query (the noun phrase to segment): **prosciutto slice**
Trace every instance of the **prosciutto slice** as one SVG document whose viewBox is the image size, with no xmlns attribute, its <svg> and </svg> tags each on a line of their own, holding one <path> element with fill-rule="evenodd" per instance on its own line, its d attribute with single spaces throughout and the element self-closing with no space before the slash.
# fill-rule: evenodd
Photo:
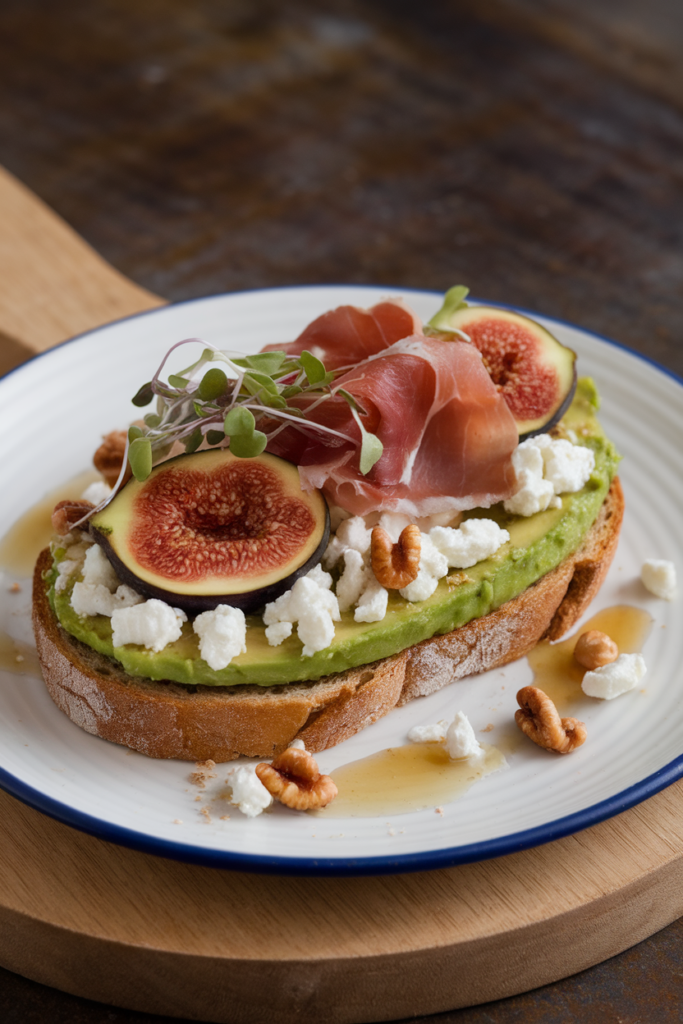
<svg viewBox="0 0 683 1024">
<path fill-rule="evenodd" d="M 309 324 L 295 341 L 285 344 L 273 344 L 266 346 L 265 351 L 286 351 L 292 355 L 298 355 L 307 350 L 324 362 L 327 371 L 355 365 L 406 337 L 422 332 L 421 322 L 409 307 L 400 299 L 389 299 L 366 310 L 346 305 L 327 312 Z"/>
<path fill-rule="evenodd" d="M 285 428 L 270 441 L 268 449 L 298 464 L 303 488 L 321 487 L 331 501 L 357 515 L 389 510 L 417 517 L 444 511 L 485 507 L 511 496 L 514 480 L 511 457 L 518 441 L 517 427 L 505 401 L 493 383 L 476 348 L 466 342 L 438 340 L 416 333 L 370 355 L 334 382 L 334 389 L 341 387 L 352 394 L 364 411 L 361 419 L 366 430 L 377 435 L 385 446 L 381 457 L 366 477 L 359 470 L 360 445 L 308 428 L 303 424 Z M 326 425 L 360 443 L 360 432 L 346 400 L 338 394 L 315 404 L 298 399 L 306 419 Z"/>
</svg>

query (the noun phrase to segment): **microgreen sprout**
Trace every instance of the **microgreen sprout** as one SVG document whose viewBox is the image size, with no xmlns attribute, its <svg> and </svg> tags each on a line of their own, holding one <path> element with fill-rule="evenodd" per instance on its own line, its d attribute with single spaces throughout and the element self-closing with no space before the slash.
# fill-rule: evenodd
<svg viewBox="0 0 683 1024">
<path fill-rule="evenodd" d="M 468 342 L 472 339 L 465 332 L 453 326 L 450 319 L 457 311 L 469 307 L 466 298 L 469 293 L 469 288 L 459 285 L 449 289 L 445 294 L 443 303 L 441 307 L 425 326 L 424 333 L 428 336 L 454 335 Z"/>
<path fill-rule="evenodd" d="M 265 352 L 249 355 L 230 354 L 193 338 L 179 342 L 169 350 L 151 381 L 142 386 L 132 400 L 135 407 L 144 408 L 156 400 L 155 411 L 144 414 L 143 424 L 129 429 L 126 458 L 136 479 L 145 480 L 154 465 L 167 455 L 174 444 L 180 443 L 187 454 L 196 451 L 204 441 L 210 446 L 223 445 L 239 458 L 254 457 L 264 451 L 270 439 L 289 426 L 304 433 L 317 432 L 327 435 L 333 444 L 351 443 L 360 446 L 360 469 L 365 476 L 382 454 L 382 442 L 364 427 L 361 417 L 365 412 L 348 391 L 333 386 L 335 379 L 349 368 L 327 371 L 322 361 L 308 350 L 295 357 L 283 351 Z M 346 399 L 360 431 L 361 440 L 307 418 L 307 414 L 336 394 Z M 199 358 L 179 372 L 161 378 L 170 354 L 179 347 L 198 343 L 203 346 Z M 308 401 L 289 404 L 298 395 Z M 123 468 L 114 492 L 123 481 Z"/>
</svg>

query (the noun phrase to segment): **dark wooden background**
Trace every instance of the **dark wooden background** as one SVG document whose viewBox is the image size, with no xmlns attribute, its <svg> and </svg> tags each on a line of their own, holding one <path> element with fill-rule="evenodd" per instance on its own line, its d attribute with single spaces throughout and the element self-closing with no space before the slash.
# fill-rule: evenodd
<svg viewBox="0 0 683 1024">
<path fill-rule="evenodd" d="M 223 291 L 315 282 L 358 282 L 443 289 L 456 282 L 469 284 L 475 295 L 564 318 L 638 349 L 683 375 L 683 5 L 680 0 L 365 0 L 2 0 L 0 7 L 0 161 L 44 199 L 113 264 L 131 278 L 172 301 Z M 636 1024 L 680 1021 L 683 998 L 683 924 L 679 922 L 640 946 L 575 978 L 499 1003 L 429 1018 L 441 1024 L 564 1024 L 571 1021 Z M 148 1024 L 162 1019 L 86 1002 L 0 971 L 0 1016 L 5 1023 Z"/>
</svg>

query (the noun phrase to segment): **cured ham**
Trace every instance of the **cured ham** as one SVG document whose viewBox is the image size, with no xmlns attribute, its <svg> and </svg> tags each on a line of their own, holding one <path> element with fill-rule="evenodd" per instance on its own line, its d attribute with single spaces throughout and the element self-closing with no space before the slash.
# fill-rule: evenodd
<svg viewBox="0 0 683 1024">
<path fill-rule="evenodd" d="M 417 517 L 443 511 L 487 507 L 510 496 L 515 480 L 510 457 L 518 442 L 517 427 L 506 403 L 488 375 L 478 350 L 466 342 L 441 340 L 414 333 L 387 346 L 383 344 L 334 382 L 334 390 L 341 388 L 352 394 L 363 411 L 363 427 L 383 441 L 383 455 L 365 477 L 359 470 L 360 432 L 347 401 L 339 394 L 310 402 L 302 396 L 295 399 L 308 421 L 320 423 L 356 440 L 357 444 L 298 424 L 281 430 L 269 443 L 269 450 L 298 464 L 303 488 L 321 487 L 331 501 L 358 515 L 389 510 Z M 361 322 L 338 309 L 327 315 L 329 356 L 323 358 L 327 367 L 347 365 L 344 361 L 335 363 L 330 338 L 346 353 L 359 350 L 357 331 L 346 346 L 344 324 Z"/>
<path fill-rule="evenodd" d="M 301 335 L 293 342 L 283 345 L 274 344 L 266 346 L 265 350 L 287 351 L 290 355 L 298 355 L 307 350 L 324 362 L 327 371 L 355 365 L 406 337 L 422 332 L 421 322 L 410 308 L 400 299 L 390 299 L 377 304 L 368 310 L 348 305 L 324 313 L 305 328 Z"/>
</svg>

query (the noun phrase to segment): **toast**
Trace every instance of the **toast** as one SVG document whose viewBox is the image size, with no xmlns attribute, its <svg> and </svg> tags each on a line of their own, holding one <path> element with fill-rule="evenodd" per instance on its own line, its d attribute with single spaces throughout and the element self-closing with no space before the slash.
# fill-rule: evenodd
<svg viewBox="0 0 683 1024">
<path fill-rule="evenodd" d="M 33 592 L 33 620 L 39 658 L 47 688 L 56 705 L 76 724 L 88 732 L 153 757 L 224 762 L 243 756 L 271 759 L 298 738 L 314 753 L 338 744 L 389 712 L 392 708 L 435 691 L 457 679 L 499 667 L 527 654 L 541 639 L 557 640 L 578 620 L 600 588 L 616 550 L 625 505 L 619 480 L 615 477 L 598 516 L 579 548 L 557 567 L 502 607 L 445 635 L 433 637 L 388 658 L 315 681 L 278 686 L 190 687 L 175 683 L 128 676 L 117 662 L 91 649 L 63 629 L 52 612 L 42 575 L 53 565 L 49 550 L 42 551 L 35 568 Z"/>
</svg>

